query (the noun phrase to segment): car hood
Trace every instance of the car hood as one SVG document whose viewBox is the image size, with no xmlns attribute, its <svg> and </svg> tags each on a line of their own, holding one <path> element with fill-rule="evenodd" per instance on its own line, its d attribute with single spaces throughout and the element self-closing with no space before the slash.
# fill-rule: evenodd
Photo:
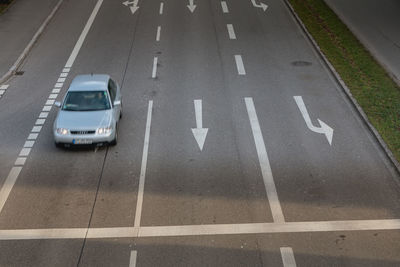
<svg viewBox="0 0 400 267">
<path fill-rule="evenodd" d="M 68 111 L 60 110 L 54 125 L 57 128 L 64 128 L 74 130 L 96 130 L 97 128 L 110 126 L 112 121 L 112 110 L 90 111 Z"/>
</svg>

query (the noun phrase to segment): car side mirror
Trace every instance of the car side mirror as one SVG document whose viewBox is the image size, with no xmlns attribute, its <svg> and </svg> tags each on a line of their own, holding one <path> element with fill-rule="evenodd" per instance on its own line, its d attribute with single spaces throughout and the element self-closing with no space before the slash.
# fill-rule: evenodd
<svg viewBox="0 0 400 267">
<path fill-rule="evenodd" d="M 113 104 L 115 105 L 113 106 L 116 106 L 121 105 L 121 101 L 119 100 L 115 100 Z"/>
<path fill-rule="evenodd" d="M 57 101 L 55 103 L 54 101 L 54 105 L 59 108 L 61 107 L 61 102 Z"/>
</svg>

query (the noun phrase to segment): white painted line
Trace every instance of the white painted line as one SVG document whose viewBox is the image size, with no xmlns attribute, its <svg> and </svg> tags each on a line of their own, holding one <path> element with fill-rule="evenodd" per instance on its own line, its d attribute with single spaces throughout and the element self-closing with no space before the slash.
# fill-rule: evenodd
<svg viewBox="0 0 400 267">
<path fill-rule="evenodd" d="M 227 28 L 230 40 L 231 39 L 236 39 L 236 37 L 234 29 L 232 24 L 227 24 Z"/>
<path fill-rule="evenodd" d="M 70 68 L 65 68 L 61 71 L 64 72 L 69 72 L 70 70 Z"/>
<path fill-rule="evenodd" d="M 158 57 L 154 57 L 153 63 L 152 78 L 156 78 L 157 70 Z"/>
<path fill-rule="evenodd" d="M 157 29 L 156 40 L 157 42 L 160 41 L 161 26 L 158 26 Z"/>
<path fill-rule="evenodd" d="M 132 250 L 130 256 L 130 260 L 129 267 L 136 267 L 137 255 L 137 251 Z"/>
<path fill-rule="evenodd" d="M 225 1 L 221 1 L 221 4 L 223 13 L 229 13 L 228 7 Z"/>
<path fill-rule="evenodd" d="M 7 90 L 9 86 L 8 84 L 6 85 L 0 85 L 0 90 Z"/>
<path fill-rule="evenodd" d="M 18 166 L 19 165 L 24 165 L 26 161 L 27 158 L 25 157 L 18 157 L 15 162 L 14 165 Z"/>
<path fill-rule="evenodd" d="M 27 139 L 30 140 L 36 140 L 38 136 L 38 134 L 36 133 L 30 133 Z"/>
<path fill-rule="evenodd" d="M 35 123 L 35 125 L 43 125 L 45 123 L 45 119 L 37 119 Z"/>
<path fill-rule="evenodd" d="M 47 112 L 42 112 L 39 114 L 39 118 L 47 118 L 47 117 L 49 113 Z"/>
<path fill-rule="evenodd" d="M 56 99 L 58 95 L 59 94 L 50 94 L 49 97 L 49 99 Z"/>
<path fill-rule="evenodd" d="M 280 223 L 285 221 L 281 206 L 279 200 L 270 164 L 262 133 L 252 98 L 247 97 L 245 100 L 247 110 L 250 122 L 253 135 L 258 157 L 261 170 L 267 195 L 271 209 L 272 214 L 274 222 L 278 222 Z"/>
<path fill-rule="evenodd" d="M 68 76 L 68 73 L 66 72 L 62 72 L 59 77 L 62 78 L 64 78 Z"/>
<path fill-rule="evenodd" d="M 238 72 L 239 75 L 246 75 L 246 73 L 244 67 L 243 61 L 241 55 L 235 55 L 235 59 Z"/>
<path fill-rule="evenodd" d="M 160 4 L 159 14 L 162 15 L 163 14 L 163 10 L 164 4 L 162 1 Z"/>
<path fill-rule="evenodd" d="M 19 154 L 20 157 L 27 157 L 29 154 L 31 150 L 31 148 L 22 148 L 21 152 Z"/>
<path fill-rule="evenodd" d="M 42 110 L 42 111 L 47 112 L 49 112 L 51 110 L 52 106 L 50 105 L 45 105 Z"/>
<path fill-rule="evenodd" d="M 5 90 L 0 90 L 0 95 L 3 95 L 5 92 Z"/>
<path fill-rule="evenodd" d="M 39 133 L 41 130 L 42 126 L 34 126 L 31 131 L 33 133 Z"/>
<path fill-rule="evenodd" d="M 291 247 L 281 247 L 280 249 L 282 258 L 283 266 L 286 267 L 295 267 L 297 266 L 295 260 L 293 251 Z"/>
<path fill-rule="evenodd" d="M 150 99 L 148 109 L 146 126 L 144 142 L 143 150 L 141 167 L 139 184 L 137 200 L 136 212 L 135 216 L 134 225 L 135 227 L 139 227 L 140 225 L 142 209 L 145 179 L 147 164 L 148 153 L 149 143 L 151 124 L 152 113 L 153 101 L 151 100 Z"/>
<path fill-rule="evenodd" d="M 87 35 L 96 16 L 103 2 L 103 0 L 98 0 L 81 34 L 65 66 L 65 68 L 71 68 L 78 54 Z"/>
<path fill-rule="evenodd" d="M 187 236 L 224 235 L 283 233 L 327 232 L 342 231 L 365 231 L 400 230 L 400 219 L 387 219 L 385 220 L 363 220 L 300 222 L 270 223 L 227 224 L 191 225 L 169 226 L 124 227 L 96 228 L 80 228 L 30 229 L 8 230 L 0 230 L 0 240 L 23 240 L 46 239 L 68 239 L 77 238 L 81 239 L 86 238 L 92 239 L 101 238 L 121 238 L 144 237 L 164 237 Z M 14 167 L 10 173 L 9 177 L 17 177 L 19 173 L 17 168 L 21 169 L 21 167 Z M 3 194 L 4 186 L 0 194 L 0 204 Z"/>
<path fill-rule="evenodd" d="M 58 93 L 56 94 L 60 93 L 60 90 L 62 90 L 58 88 L 54 88 L 52 91 L 52 93 Z"/>
<path fill-rule="evenodd" d="M 57 83 L 64 83 L 66 79 L 67 78 L 59 78 L 57 81 Z"/>
<path fill-rule="evenodd" d="M 35 142 L 36 141 L 29 141 L 29 140 L 25 142 L 24 147 L 25 148 L 32 148 Z"/>
<path fill-rule="evenodd" d="M 22 169 L 22 167 L 13 167 L 10 171 L 10 172 L 3 185 L 0 191 L 0 214 L 10 193 L 18 177 L 20 172 Z"/>
<path fill-rule="evenodd" d="M 55 101 L 54 99 L 50 99 L 52 100 L 47 100 L 45 104 L 46 105 L 53 105 Z"/>
<path fill-rule="evenodd" d="M 57 88 L 61 88 L 63 85 L 63 83 L 56 83 L 54 87 Z"/>
</svg>

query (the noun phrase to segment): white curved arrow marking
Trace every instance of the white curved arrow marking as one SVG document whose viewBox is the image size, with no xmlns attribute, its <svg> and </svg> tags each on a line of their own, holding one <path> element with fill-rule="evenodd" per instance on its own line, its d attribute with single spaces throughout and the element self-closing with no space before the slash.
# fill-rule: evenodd
<svg viewBox="0 0 400 267">
<path fill-rule="evenodd" d="M 193 13 L 196 7 L 196 5 L 194 5 L 194 0 L 189 0 L 189 5 L 187 5 L 187 6 L 191 13 Z"/>
<path fill-rule="evenodd" d="M 126 1 L 122 3 L 124 5 L 128 7 L 130 5 L 131 5 L 130 8 L 130 9 L 133 15 L 139 8 L 138 5 L 139 0 L 135 0 L 133 1 Z"/>
<path fill-rule="evenodd" d="M 318 120 L 320 127 L 317 127 L 312 124 L 311 120 L 303 100 L 301 96 L 294 96 L 294 98 L 299 108 L 306 123 L 306 124 L 311 131 L 322 134 L 326 134 L 325 135 L 330 145 L 332 144 L 333 132 L 334 130 L 325 123 L 319 119 Z"/>
<path fill-rule="evenodd" d="M 202 100 L 194 100 L 195 111 L 196 121 L 196 128 L 192 128 L 192 132 L 196 140 L 201 151 L 202 151 L 205 141 L 208 132 L 208 128 L 203 128 L 202 125 Z"/>
<path fill-rule="evenodd" d="M 255 0 L 251 0 L 254 7 L 261 8 L 262 8 L 265 13 L 266 9 L 267 11 L 268 5 L 264 4 L 265 3 L 260 2 L 260 4 L 257 4 Z"/>
</svg>

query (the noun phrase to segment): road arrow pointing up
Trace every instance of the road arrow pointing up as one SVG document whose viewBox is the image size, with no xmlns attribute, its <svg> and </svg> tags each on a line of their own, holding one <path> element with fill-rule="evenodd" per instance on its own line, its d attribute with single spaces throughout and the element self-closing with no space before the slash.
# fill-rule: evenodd
<svg viewBox="0 0 400 267">
<path fill-rule="evenodd" d="M 196 5 L 194 5 L 194 0 L 189 0 L 189 5 L 187 5 L 187 6 L 191 13 L 193 13 L 196 7 Z"/>
<path fill-rule="evenodd" d="M 205 141 L 208 132 L 208 128 L 203 128 L 202 125 L 202 100 L 194 100 L 195 111 L 196 121 L 196 128 L 192 128 L 192 132 L 196 140 L 201 151 L 202 151 Z"/>
<path fill-rule="evenodd" d="M 333 129 L 325 123 L 319 119 L 318 120 L 320 127 L 317 127 L 312 124 L 310 117 L 303 100 L 301 96 L 294 96 L 294 98 L 298 106 L 307 125 L 307 126 L 311 131 L 325 135 L 330 145 L 332 144 L 333 134 Z"/>
<path fill-rule="evenodd" d="M 254 7 L 261 8 L 262 8 L 265 13 L 266 9 L 267 11 L 268 5 L 264 4 L 265 3 L 260 2 L 260 4 L 258 4 L 254 1 L 256 0 L 251 0 Z"/>
</svg>

